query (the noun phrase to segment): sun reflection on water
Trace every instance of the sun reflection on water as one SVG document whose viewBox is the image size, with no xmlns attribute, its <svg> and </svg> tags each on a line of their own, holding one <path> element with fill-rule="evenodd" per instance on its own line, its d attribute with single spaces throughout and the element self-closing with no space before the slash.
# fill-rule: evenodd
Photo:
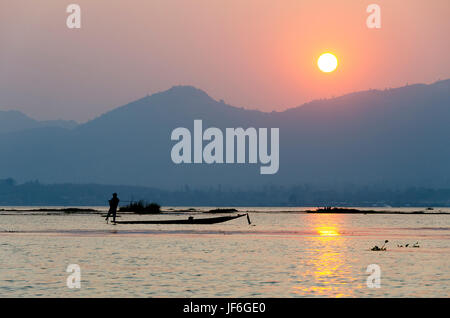
<svg viewBox="0 0 450 318">
<path fill-rule="evenodd" d="M 348 246 L 346 243 L 346 239 L 340 232 L 339 225 L 342 221 L 341 216 L 331 215 L 318 215 L 313 217 L 309 220 L 311 226 L 316 234 L 310 237 L 312 248 L 307 251 L 308 257 L 302 260 L 298 267 L 297 275 L 298 279 L 294 287 L 294 293 L 300 295 L 319 296 L 332 295 L 336 297 L 352 296 L 352 289 L 347 286 L 354 283 L 354 279 L 351 274 L 351 267 L 347 261 L 348 256 L 346 250 Z"/>
<path fill-rule="evenodd" d="M 336 227 L 332 227 L 328 226 L 329 227 L 320 227 L 316 228 L 317 233 L 321 236 L 339 236 L 340 234 L 337 229 Z"/>
</svg>

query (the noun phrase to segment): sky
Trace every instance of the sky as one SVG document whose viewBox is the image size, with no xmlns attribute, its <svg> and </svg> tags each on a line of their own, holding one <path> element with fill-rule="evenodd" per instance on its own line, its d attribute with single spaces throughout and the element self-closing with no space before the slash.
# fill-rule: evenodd
<svg viewBox="0 0 450 318">
<path fill-rule="evenodd" d="M 448 34 L 450 30 L 450 0 L 344 0 L 280 0 L 71 0 L 1 0 L 0 5 L 0 110 L 12 109 L 19 110 L 37 119 L 73 119 L 84 122 L 112 109 L 152 93 L 168 89 L 175 85 L 192 85 L 204 90 L 214 98 L 236 106 L 267 111 L 280 111 L 316 99 L 333 97 L 360 90 L 389 88 L 415 83 L 430 83 L 450 77 L 450 42 Z M 335 72 L 325 74 L 317 68 L 317 59 L 324 52 L 332 52 L 338 57 L 339 65 Z M 66 8 L 71 2 L 81 6 L 81 29 L 68 29 Z M 366 24 L 368 5 L 373 3 L 381 6 L 381 29 L 369 29 Z"/>
</svg>

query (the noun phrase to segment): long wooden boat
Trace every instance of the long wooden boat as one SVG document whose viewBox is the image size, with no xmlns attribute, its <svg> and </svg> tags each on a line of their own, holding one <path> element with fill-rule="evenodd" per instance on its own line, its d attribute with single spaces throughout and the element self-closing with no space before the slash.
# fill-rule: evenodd
<svg viewBox="0 0 450 318">
<path fill-rule="evenodd" d="M 187 219 L 179 220 L 181 219 L 164 220 L 132 221 L 116 221 L 117 224 L 214 224 L 226 222 L 235 219 L 245 216 L 247 216 L 247 219 L 250 223 L 249 219 L 248 214 L 240 214 L 232 216 L 224 216 L 208 218 L 202 218 L 196 219 L 192 216 Z"/>
</svg>

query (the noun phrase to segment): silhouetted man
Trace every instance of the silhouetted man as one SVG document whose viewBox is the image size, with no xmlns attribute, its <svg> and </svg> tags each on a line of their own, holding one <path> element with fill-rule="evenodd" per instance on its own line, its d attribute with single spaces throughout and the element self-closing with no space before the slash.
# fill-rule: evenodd
<svg viewBox="0 0 450 318">
<path fill-rule="evenodd" d="M 112 214 L 114 223 L 116 222 L 116 218 L 117 208 L 120 201 L 118 197 L 117 198 L 117 193 L 112 193 L 113 196 L 109 201 L 110 208 L 107 215 L 106 220 L 107 222 L 110 215 L 111 214 Z"/>
</svg>

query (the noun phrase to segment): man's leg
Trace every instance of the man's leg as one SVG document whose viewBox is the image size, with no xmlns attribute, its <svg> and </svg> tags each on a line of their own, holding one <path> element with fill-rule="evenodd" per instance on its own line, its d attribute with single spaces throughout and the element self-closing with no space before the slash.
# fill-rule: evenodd
<svg viewBox="0 0 450 318">
<path fill-rule="evenodd" d="M 108 219 L 112 211 L 110 208 L 105 219 L 107 222 L 108 220 Z"/>
</svg>

